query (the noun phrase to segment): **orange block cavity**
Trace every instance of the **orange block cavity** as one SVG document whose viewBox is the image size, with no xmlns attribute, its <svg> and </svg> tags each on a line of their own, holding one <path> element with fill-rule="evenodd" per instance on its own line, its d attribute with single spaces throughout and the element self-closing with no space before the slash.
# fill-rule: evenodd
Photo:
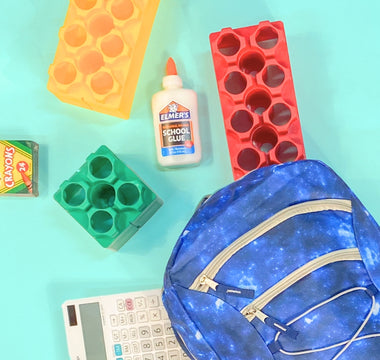
<svg viewBox="0 0 380 360">
<path fill-rule="evenodd" d="M 129 117 L 140 71 L 155 15 L 159 4 L 159 0 L 71 0 L 63 27 L 59 30 L 59 41 L 54 60 L 49 69 L 48 89 L 62 101 L 99 112 L 126 119 Z"/>
</svg>

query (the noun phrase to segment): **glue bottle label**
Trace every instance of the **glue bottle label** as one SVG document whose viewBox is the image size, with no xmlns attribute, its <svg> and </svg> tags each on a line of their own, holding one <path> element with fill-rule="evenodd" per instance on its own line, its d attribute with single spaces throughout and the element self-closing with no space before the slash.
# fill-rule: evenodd
<svg viewBox="0 0 380 360">
<path fill-rule="evenodd" d="M 193 131 L 190 110 L 174 101 L 172 101 L 164 108 L 159 112 L 160 124 L 161 150 L 162 156 L 190 154 L 194 154 L 194 146 Z"/>
</svg>

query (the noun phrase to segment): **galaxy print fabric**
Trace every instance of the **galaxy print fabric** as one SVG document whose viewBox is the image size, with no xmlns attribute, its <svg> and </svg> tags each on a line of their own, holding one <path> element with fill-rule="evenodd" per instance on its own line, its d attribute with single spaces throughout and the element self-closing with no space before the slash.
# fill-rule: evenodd
<svg viewBox="0 0 380 360">
<path fill-rule="evenodd" d="M 212 195 L 196 212 L 184 229 L 174 248 L 165 273 L 163 300 L 177 336 L 190 358 L 197 360 L 287 360 L 291 359 L 304 360 L 370 360 L 380 359 L 380 243 L 380 230 L 375 221 L 350 189 L 329 167 L 319 161 L 306 160 L 267 167 L 256 170 Z M 213 279 L 217 282 L 238 288 L 254 290 L 254 299 L 222 294 L 211 288 L 206 292 L 189 289 L 194 281 L 219 253 L 230 246 L 241 236 L 279 212 L 293 205 L 321 199 L 343 199 L 351 202 L 352 211 L 329 210 L 306 213 L 291 217 L 272 228 L 245 246 L 225 261 Z M 256 317 L 250 322 L 240 311 L 257 298 L 266 294 L 270 288 L 302 266 L 325 255 L 344 249 L 358 249 L 362 259 L 332 262 L 312 272 L 279 293 L 260 310 L 283 325 L 287 324 L 299 334 L 294 338 L 282 335 Z"/>
</svg>

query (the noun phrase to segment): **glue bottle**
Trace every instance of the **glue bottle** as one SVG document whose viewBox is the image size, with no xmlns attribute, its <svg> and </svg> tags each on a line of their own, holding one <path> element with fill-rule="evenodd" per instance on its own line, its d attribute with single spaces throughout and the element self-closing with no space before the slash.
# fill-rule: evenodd
<svg viewBox="0 0 380 360">
<path fill-rule="evenodd" d="M 155 130 L 156 149 L 158 162 L 162 167 L 175 167 L 198 164 L 201 159 L 201 145 L 199 133 L 197 106 L 197 96 L 194 90 L 182 88 L 183 84 L 181 78 L 177 75 L 177 71 L 175 63 L 173 59 L 169 57 L 166 67 L 166 76 L 163 77 L 162 85 L 164 89 L 153 95 L 152 102 L 153 121 Z"/>
</svg>

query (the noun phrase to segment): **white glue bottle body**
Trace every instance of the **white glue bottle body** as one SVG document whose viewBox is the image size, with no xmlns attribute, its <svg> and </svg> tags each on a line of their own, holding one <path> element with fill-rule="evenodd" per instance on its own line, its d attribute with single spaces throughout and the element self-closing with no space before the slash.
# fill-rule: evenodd
<svg viewBox="0 0 380 360">
<path fill-rule="evenodd" d="M 167 63 L 166 70 L 167 75 L 163 78 L 162 84 L 164 89 L 153 95 L 152 104 L 153 119 L 158 163 L 163 167 L 175 167 L 195 165 L 201 161 L 201 143 L 199 133 L 198 115 L 197 94 L 192 89 L 183 89 L 182 79 L 177 75 L 176 67 L 172 58 L 169 58 Z"/>
</svg>

